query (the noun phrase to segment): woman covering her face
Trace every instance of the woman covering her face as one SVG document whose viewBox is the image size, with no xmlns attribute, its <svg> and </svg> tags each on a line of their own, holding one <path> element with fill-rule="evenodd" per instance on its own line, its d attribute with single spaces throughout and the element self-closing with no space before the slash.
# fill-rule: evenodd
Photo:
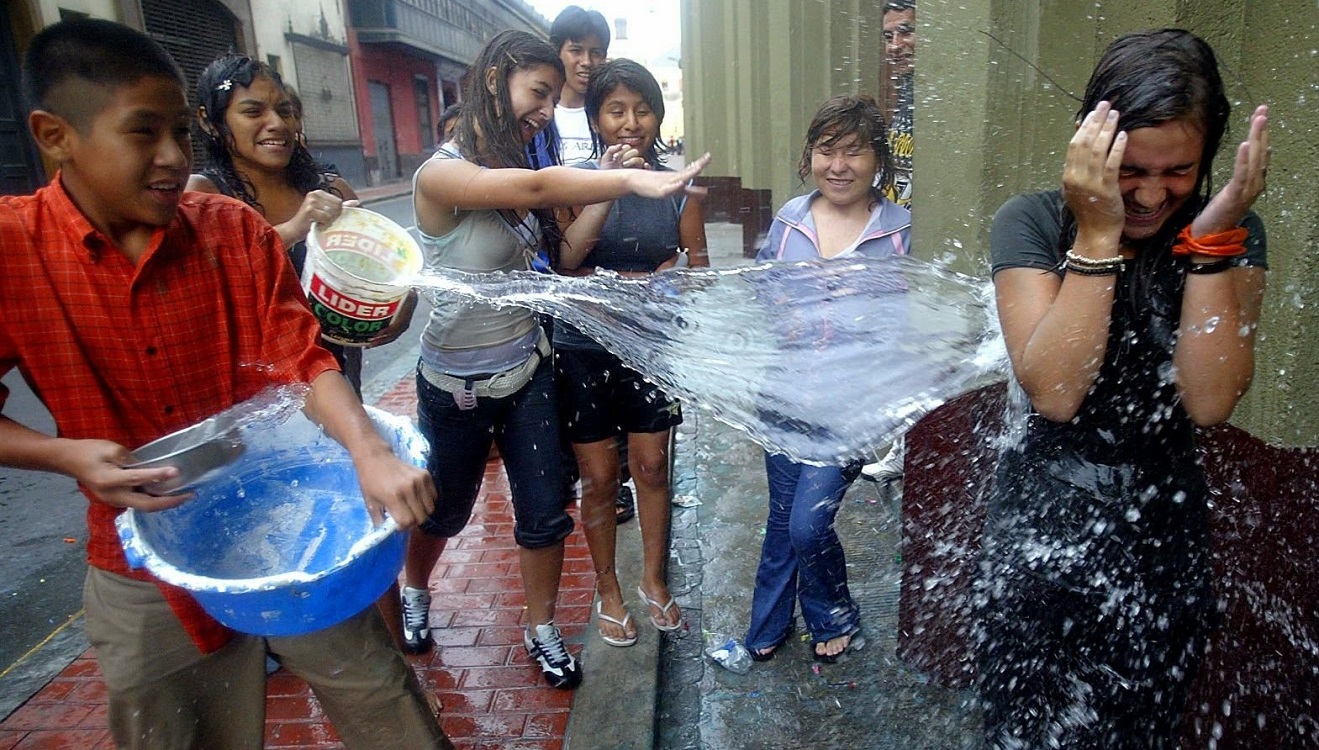
<svg viewBox="0 0 1319 750">
<path fill-rule="evenodd" d="M 1250 208 L 1262 191 L 1269 156 L 1266 106 L 1253 111 L 1245 140 L 1232 150 L 1233 177 L 1215 194 L 1208 179 L 1230 112 L 1214 54 L 1205 42 L 1187 31 L 1167 29 L 1123 35 L 1106 50 L 1091 77 L 1064 164 L 1061 189 L 1016 196 L 999 209 L 992 230 L 993 280 L 1014 379 L 1030 402 L 1023 438 L 1001 460 L 988 511 L 979 591 L 978 677 L 990 747 L 1169 748 L 1177 746 L 1177 722 L 1198 664 L 1212 607 L 1205 475 L 1196 454 L 1195 428 L 1225 421 L 1251 382 L 1266 260 L 1264 227 Z"/>
</svg>

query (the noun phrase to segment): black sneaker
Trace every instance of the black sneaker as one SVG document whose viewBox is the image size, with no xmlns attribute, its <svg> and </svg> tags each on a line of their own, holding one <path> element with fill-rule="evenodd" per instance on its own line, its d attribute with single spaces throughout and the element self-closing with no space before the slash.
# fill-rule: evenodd
<svg viewBox="0 0 1319 750">
<path fill-rule="evenodd" d="M 548 684 L 552 687 L 562 689 L 574 689 L 582 682 L 582 672 L 577 661 L 568 651 L 563 642 L 559 629 L 550 623 L 535 626 L 524 631 L 524 644 L 529 656 L 537 661 Z"/>
<path fill-rule="evenodd" d="M 620 485 L 618 493 L 616 497 L 616 524 L 622 524 L 632 519 L 636 515 L 636 510 L 633 493 L 628 485 Z"/>
<path fill-rule="evenodd" d="M 428 591 L 405 586 L 402 591 L 402 610 L 404 649 L 410 653 L 425 653 L 432 648 L 433 642 L 429 628 L 428 619 L 431 597 Z"/>
</svg>

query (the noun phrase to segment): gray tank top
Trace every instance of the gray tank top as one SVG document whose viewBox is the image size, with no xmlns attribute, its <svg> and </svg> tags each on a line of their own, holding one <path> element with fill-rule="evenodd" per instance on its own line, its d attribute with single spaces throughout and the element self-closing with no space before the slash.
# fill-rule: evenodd
<svg viewBox="0 0 1319 750">
<path fill-rule="evenodd" d="M 539 332 L 534 312 L 518 307 L 498 307 L 448 295 L 434 306 L 421 339 L 421 359 L 429 367 L 456 376 L 492 374 L 520 365 L 534 351 Z M 442 237 L 431 236 L 417 228 L 427 272 L 449 269 L 472 273 L 494 273 L 530 269 L 540 231 L 534 215 L 528 214 L 525 224 L 513 228 L 494 210 L 458 211 L 458 225 Z M 450 143 L 436 152 L 432 159 L 464 159 Z M 428 162 L 419 167 L 413 178 L 414 196 L 418 177 Z"/>
</svg>

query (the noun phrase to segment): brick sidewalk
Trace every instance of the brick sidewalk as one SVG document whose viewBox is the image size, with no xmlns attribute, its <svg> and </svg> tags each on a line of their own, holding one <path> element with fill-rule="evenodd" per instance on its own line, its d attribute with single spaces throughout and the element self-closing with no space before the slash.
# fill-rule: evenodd
<svg viewBox="0 0 1319 750">
<path fill-rule="evenodd" d="M 488 463 L 481 495 L 469 526 L 447 546 L 431 579 L 433 632 L 438 648 L 429 654 L 409 658 L 424 682 L 437 691 L 443 701 L 442 725 L 460 750 L 557 750 L 563 747 L 573 693 L 548 688 L 522 646 L 524 600 L 518 568 L 508 481 L 498 460 Z M 106 692 L 90 649 L 0 724 L 0 750 L 113 748 L 106 722 Z M 271 676 L 268 686 L 266 747 L 326 749 L 342 747 L 306 683 L 282 670 Z M 567 541 L 565 567 L 556 619 L 573 651 L 579 654 L 594 592 L 593 569 L 580 526 Z M 374 404 L 387 411 L 413 417 L 416 403 L 414 379 L 409 375 Z"/>
</svg>

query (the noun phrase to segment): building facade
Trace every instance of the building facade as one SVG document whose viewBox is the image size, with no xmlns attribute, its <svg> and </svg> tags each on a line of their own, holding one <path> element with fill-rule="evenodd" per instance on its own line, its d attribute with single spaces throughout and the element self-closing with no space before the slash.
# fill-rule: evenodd
<svg viewBox="0 0 1319 750">
<path fill-rule="evenodd" d="M 195 78 L 210 61 L 230 50 L 268 62 L 298 92 L 304 107 L 304 126 L 309 147 L 318 159 L 334 165 L 350 184 L 361 187 L 407 178 L 436 145 L 435 126 L 444 107 L 459 100 L 461 78 L 483 43 L 500 30 L 517 27 L 547 38 L 549 22 L 520 0 L 10 0 L 0 20 L 0 193 L 24 193 L 47 181 L 51 165 L 43 165 L 27 133 L 19 86 L 19 60 L 28 40 L 40 29 L 67 17 L 88 16 L 118 21 L 147 33 L 163 45 L 179 63 L 188 80 L 189 96 L 195 105 Z"/>
<path fill-rule="evenodd" d="M 485 41 L 504 29 L 521 29 L 548 39 L 548 22 L 522 0 L 347 0 L 349 41 L 368 184 L 394 181 L 410 176 L 436 146 L 436 125 L 443 108 L 459 101 L 462 77 Z"/>
</svg>

